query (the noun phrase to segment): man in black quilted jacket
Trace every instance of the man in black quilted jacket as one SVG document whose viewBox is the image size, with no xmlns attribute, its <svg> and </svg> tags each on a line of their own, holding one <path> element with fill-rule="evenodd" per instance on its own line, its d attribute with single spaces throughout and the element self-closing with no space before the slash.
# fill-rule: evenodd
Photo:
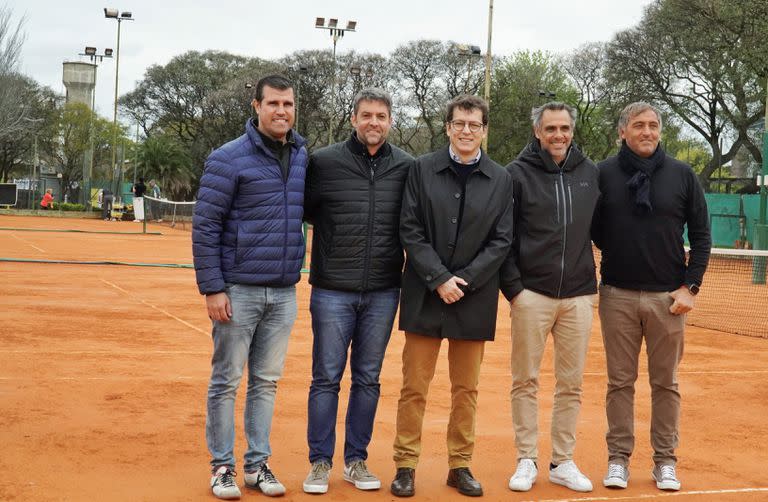
<svg viewBox="0 0 768 502">
<path fill-rule="evenodd" d="M 344 479 L 362 490 L 380 489 L 380 480 L 369 472 L 365 463 L 380 392 L 379 376 L 399 301 L 403 254 L 398 234 L 402 195 L 412 157 L 386 141 L 391 125 L 391 98 L 384 90 L 367 87 L 355 96 L 351 122 L 354 130 L 347 140 L 318 150 L 310 157 L 305 195 L 305 218 L 314 225 L 310 279 L 312 287 L 310 306 L 313 334 L 312 380 L 308 403 L 308 436 L 310 471 L 302 487 L 306 493 L 327 493 L 334 452 L 336 423 L 340 382 L 350 354 L 351 386 L 346 418 L 344 453 Z"/>
</svg>

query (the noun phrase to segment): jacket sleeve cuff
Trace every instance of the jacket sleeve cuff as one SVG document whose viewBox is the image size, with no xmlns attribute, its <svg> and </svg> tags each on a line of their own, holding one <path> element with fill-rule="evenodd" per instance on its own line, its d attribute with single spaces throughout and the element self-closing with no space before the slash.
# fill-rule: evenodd
<svg viewBox="0 0 768 502">
<path fill-rule="evenodd" d="M 449 280 L 452 276 L 451 272 L 446 271 L 436 276 L 427 275 L 425 278 L 428 288 L 432 291 L 436 291 L 437 287 Z"/>
<path fill-rule="evenodd" d="M 507 301 L 510 301 L 516 297 L 524 288 L 520 280 L 515 282 L 507 285 L 501 285 L 501 290 Z"/>
</svg>

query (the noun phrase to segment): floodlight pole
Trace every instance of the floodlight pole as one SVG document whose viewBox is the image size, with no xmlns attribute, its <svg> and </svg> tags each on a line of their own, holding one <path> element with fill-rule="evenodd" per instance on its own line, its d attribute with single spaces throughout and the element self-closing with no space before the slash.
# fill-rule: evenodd
<svg viewBox="0 0 768 502">
<path fill-rule="evenodd" d="M 766 212 L 768 208 L 768 124 L 768 81 L 766 84 L 766 105 L 764 123 L 763 148 L 762 157 L 762 182 L 760 188 L 760 208 L 759 221 L 760 225 L 766 225 L 767 221 Z M 768 242 L 762 244 L 768 248 Z M 766 232 L 765 228 L 763 231 Z"/>
<path fill-rule="evenodd" d="M 338 20 L 333 18 L 329 19 L 327 27 L 325 24 L 325 19 L 317 17 L 315 27 L 318 29 L 326 29 L 330 31 L 333 43 L 332 60 L 333 64 L 332 71 L 331 106 L 329 117 L 329 135 L 328 144 L 333 144 L 333 131 L 334 113 L 336 101 L 335 97 L 337 80 L 336 69 L 336 49 L 337 41 L 344 36 L 345 32 L 349 31 L 353 32 L 356 31 L 356 21 L 348 21 L 347 28 L 337 28 Z"/>
<path fill-rule="evenodd" d="M 85 52 L 78 55 L 83 56 L 88 56 L 91 61 L 94 65 L 94 88 L 92 92 L 90 121 L 89 126 L 89 159 L 87 172 L 84 165 L 83 174 L 83 204 L 87 211 L 91 206 L 90 189 L 93 171 L 94 155 L 94 139 L 95 133 L 94 129 L 95 105 L 95 92 L 97 80 L 97 74 L 98 64 L 103 62 L 103 58 L 112 58 L 112 48 L 106 48 L 102 54 L 98 54 L 95 47 L 86 47 Z"/>
<path fill-rule="evenodd" d="M 116 58 L 115 85 L 113 121 L 112 163 L 111 161 L 112 175 L 112 182 L 114 183 L 116 177 L 117 167 L 117 114 L 119 91 L 119 73 L 120 51 L 120 46 L 121 24 L 123 20 L 134 20 L 131 12 L 124 12 L 120 13 L 118 9 L 108 8 L 104 8 L 105 19 L 115 19 L 118 24 L 117 35 Z M 119 197 L 119 186 L 114 186 L 113 197 Z"/>
<path fill-rule="evenodd" d="M 484 98 L 490 109 L 491 72 L 492 58 L 492 52 L 491 48 L 492 44 L 493 7 L 493 0 L 489 0 L 488 29 L 488 34 L 487 47 L 485 61 L 485 75 Z M 486 127 L 486 134 L 483 140 L 482 145 L 483 149 L 487 152 L 489 131 L 489 123 Z"/>
</svg>

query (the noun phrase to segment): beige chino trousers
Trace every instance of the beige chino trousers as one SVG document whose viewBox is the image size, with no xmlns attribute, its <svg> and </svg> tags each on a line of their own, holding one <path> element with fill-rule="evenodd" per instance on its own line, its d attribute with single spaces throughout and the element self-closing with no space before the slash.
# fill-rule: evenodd
<svg viewBox="0 0 768 502">
<path fill-rule="evenodd" d="M 524 289 L 514 300 L 511 306 L 512 330 L 512 351 L 511 362 L 513 382 L 511 394 L 513 422 L 518 459 L 538 460 L 538 407 L 539 373 L 547 338 L 551 332 L 554 344 L 554 371 L 556 381 L 552 414 L 551 435 L 552 451 L 551 462 L 556 465 L 572 459 L 575 445 L 577 420 L 581 405 L 582 381 L 593 316 L 593 309 L 596 295 L 585 295 L 569 298 L 553 298 Z"/>
</svg>

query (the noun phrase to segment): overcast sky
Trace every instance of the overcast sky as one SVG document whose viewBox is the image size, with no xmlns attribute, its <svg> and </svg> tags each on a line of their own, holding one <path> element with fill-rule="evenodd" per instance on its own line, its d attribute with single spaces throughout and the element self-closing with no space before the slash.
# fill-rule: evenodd
<svg viewBox="0 0 768 502">
<path fill-rule="evenodd" d="M 190 50 L 219 50 L 241 55 L 272 59 L 303 49 L 326 49 L 332 46 L 328 31 L 314 29 L 314 17 L 339 18 L 339 25 L 346 26 L 346 20 L 357 20 L 357 32 L 347 34 L 337 45 L 337 51 L 371 52 L 387 55 L 400 44 L 423 38 L 448 40 L 480 46 L 484 54 L 487 43 L 488 4 L 487 0 L 389 0 L 385 1 L 319 0 L 252 1 L 240 0 L 119 0 L 115 3 L 87 0 L 34 0 L 14 1 L 0 0 L 13 8 L 16 17 L 25 16 L 27 37 L 22 56 L 22 72 L 63 94 L 62 62 L 82 60 L 78 55 L 86 45 L 97 47 L 101 54 L 105 47 L 116 49 L 117 22 L 104 18 L 103 7 L 110 7 L 132 12 L 135 21 L 122 22 L 119 90 L 121 95 L 133 89 L 149 65 L 166 64 L 171 58 Z M 614 33 L 637 24 L 650 0 L 494 0 L 492 53 L 496 55 L 509 54 L 517 50 L 547 50 L 563 53 L 587 42 L 610 40 Z M 114 95 L 115 63 L 113 59 L 104 61 L 99 68 L 96 92 L 96 108 L 101 115 L 111 118 Z"/>
</svg>

